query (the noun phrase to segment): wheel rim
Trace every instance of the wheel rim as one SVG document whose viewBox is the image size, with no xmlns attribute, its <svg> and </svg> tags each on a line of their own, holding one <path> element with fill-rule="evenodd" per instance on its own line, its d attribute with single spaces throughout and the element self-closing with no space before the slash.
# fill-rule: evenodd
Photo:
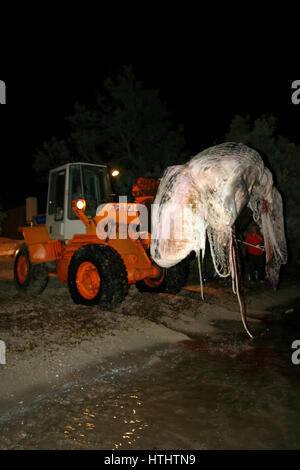
<svg viewBox="0 0 300 470">
<path fill-rule="evenodd" d="M 89 262 L 84 262 L 80 264 L 80 265 L 77 271 L 76 278 L 76 282 L 78 290 L 81 296 L 87 299 L 92 299 L 98 294 L 101 283 L 99 273 L 97 269 L 93 263 Z"/>
<path fill-rule="evenodd" d="M 17 274 L 19 283 L 22 284 L 26 281 L 28 273 L 28 265 L 26 257 L 23 255 L 21 255 L 18 260 L 17 265 Z"/>
<path fill-rule="evenodd" d="M 155 278 L 149 278 L 149 277 L 144 279 L 144 282 L 147 286 L 152 287 L 157 287 L 161 285 L 164 280 L 165 276 L 165 269 L 162 268 L 160 274 Z"/>
</svg>

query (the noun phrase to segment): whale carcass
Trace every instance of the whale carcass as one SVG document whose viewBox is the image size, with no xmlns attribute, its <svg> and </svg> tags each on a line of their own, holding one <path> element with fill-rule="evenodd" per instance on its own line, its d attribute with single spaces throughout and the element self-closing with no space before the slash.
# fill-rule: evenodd
<svg viewBox="0 0 300 470">
<path fill-rule="evenodd" d="M 161 180 L 152 210 L 152 223 L 151 256 L 159 266 L 169 268 L 187 257 L 193 250 L 196 254 L 200 265 L 205 253 L 206 237 L 209 241 L 210 249 L 216 272 L 222 277 L 232 276 L 234 289 L 238 295 L 243 323 L 248 333 L 252 337 L 247 327 L 243 308 L 239 297 L 238 267 L 235 243 L 235 221 L 245 206 L 249 207 L 253 214 L 253 218 L 260 228 L 264 237 L 266 261 L 266 275 L 275 289 L 278 283 L 280 267 L 287 262 L 287 251 L 284 227 L 282 200 L 280 193 L 273 184 L 272 174 L 257 151 L 241 143 L 227 142 L 207 149 L 198 154 L 185 164 L 168 167 L 165 171 Z"/>
</svg>

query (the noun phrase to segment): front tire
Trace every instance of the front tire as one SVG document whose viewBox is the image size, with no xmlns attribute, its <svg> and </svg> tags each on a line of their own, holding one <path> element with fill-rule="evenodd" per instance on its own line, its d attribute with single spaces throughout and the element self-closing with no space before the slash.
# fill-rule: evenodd
<svg viewBox="0 0 300 470">
<path fill-rule="evenodd" d="M 165 268 L 160 268 L 160 275 L 156 278 L 146 278 L 136 283 L 136 286 L 140 292 L 167 293 L 173 294 L 177 294 L 185 284 L 187 280 L 189 273 L 189 261 L 186 259 L 167 269 Z"/>
<path fill-rule="evenodd" d="M 117 307 L 124 299 L 127 293 L 128 287 L 127 273 L 125 266 L 121 257 L 115 250 L 108 246 L 107 245 L 87 245 L 80 248 L 75 252 L 70 262 L 68 272 L 68 285 L 70 293 L 74 303 L 91 306 L 96 305 L 107 310 Z"/>
<path fill-rule="evenodd" d="M 14 266 L 14 277 L 16 288 L 21 291 L 33 296 L 36 296 L 42 293 L 46 287 L 48 282 L 48 273 L 47 269 L 43 263 L 33 264 L 30 262 L 29 255 L 29 251 L 27 246 L 24 242 L 20 247 L 15 259 Z"/>
</svg>

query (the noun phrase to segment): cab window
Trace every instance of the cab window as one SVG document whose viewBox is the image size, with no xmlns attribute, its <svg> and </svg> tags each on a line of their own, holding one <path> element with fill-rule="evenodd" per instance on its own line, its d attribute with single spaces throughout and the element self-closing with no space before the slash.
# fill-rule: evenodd
<svg viewBox="0 0 300 470">
<path fill-rule="evenodd" d="M 81 182 L 81 167 L 80 163 L 75 165 L 71 165 L 69 171 L 69 192 L 70 198 L 69 196 L 68 213 L 68 217 L 71 221 L 72 220 L 78 219 L 75 213 L 72 208 L 72 201 L 79 199 L 83 199 L 84 197 L 83 190 Z"/>
<path fill-rule="evenodd" d="M 54 219 L 57 221 L 63 220 L 64 214 L 64 206 L 65 184 L 65 174 L 66 174 L 65 170 L 61 170 L 63 171 L 56 172 L 51 175 L 50 186 L 49 200 L 48 207 L 48 215 L 54 215 Z"/>
<path fill-rule="evenodd" d="M 68 218 L 74 221 L 77 217 L 72 209 L 72 200 L 83 198 L 86 202 L 86 210 L 85 212 L 88 217 L 94 217 L 96 214 L 97 207 L 102 203 L 110 200 L 111 196 L 111 191 L 109 177 L 106 168 L 91 165 L 79 164 L 70 165 L 70 172 L 69 193 L 71 196 L 69 203 Z"/>
</svg>

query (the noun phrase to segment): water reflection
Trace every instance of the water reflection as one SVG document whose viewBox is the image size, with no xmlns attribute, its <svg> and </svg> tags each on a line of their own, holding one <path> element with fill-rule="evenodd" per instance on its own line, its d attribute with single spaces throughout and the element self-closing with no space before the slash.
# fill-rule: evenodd
<svg viewBox="0 0 300 470">
<path fill-rule="evenodd" d="M 140 396 L 136 394 L 136 390 L 130 390 L 130 392 L 110 397 L 88 408 L 84 408 L 78 415 L 70 417 L 71 421 L 65 425 L 64 434 L 67 445 L 89 448 L 106 448 L 110 435 L 118 435 L 114 442 L 109 442 L 109 448 L 118 449 L 134 445 L 137 440 L 141 438 L 142 431 L 150 425 L 146 421 L 139 416 L 139 408 L 143 405 Z"/>
<path fill-rule="evenodd" d="M 134 448 L 229 449 L 246 449 L 299 448 L 300 436 L 300 405 L 298 401 L 299 391 L 291 387 L 285 373 L 287 364 L 283 357 L 281 362 L 266 361 L 259 364 L 260 352 L 257 357 L 254 347 L 252 352 L 245 355 L 220 359 L 220 356 L 206 357 L 197 347 L 193 350 L 185 345 L 181 353 L 169 358 L 174 368 L 162 363 L 141 376 L 137 376 L 134 390 L 128 382 L 123 393 L 114 395 L 83 410 L 65 428 L 65 438 L 80 447 L 122 449 Z"/>
</svg>

